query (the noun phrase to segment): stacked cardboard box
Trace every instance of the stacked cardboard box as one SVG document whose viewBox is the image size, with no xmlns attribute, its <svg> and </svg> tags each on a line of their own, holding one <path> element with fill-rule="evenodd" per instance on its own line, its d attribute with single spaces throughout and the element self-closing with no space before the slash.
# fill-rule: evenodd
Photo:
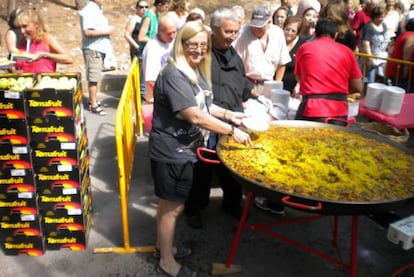
<svg viewBox="0 0 414 277">
<path fill-rule="evenodd" d="M 34 193 L 34 198 L 36 217 L 39 222 L 40 237 L 44 240 L 45 249 L 52 250 L 67 248 L 74 250 L 81 250 L 86 248 L 87 239 L 91 225 L 92 207 L 92 199 L 90 189 L 88 142 L 82 107 L 81 76 L 77 73 L 48 73 L 37 75 L 37 80 L 32 87 L 25 89 L 23 94 L 24 119 L 26 134 L 29 152 L 26 157 L 31 160 L 24 164 L 32 174 L 32 182 L 35 186 Z M 13 157 L 9 154 L 8 164 L 23 167 L 22 162 L 13 162 Z M 0 229 L 1 234 L 4 229 Z"/>
<path fill-rule="evenodd" d="M 26 254 L 34 256 L 42 255 L 45 250 L 44 239 L 40 222 L 40 218 L 38 208 L 38 196 L 36 192 L 36 187 L 30 148 L 30 138 L 25 110 L 24 89 L 33 84 L 34 76 L 29 74 L 23 75 L 6 74 L 0 76 L 0 178 L 0 241 L 5 254 L 10 255 L 15 255 Z"/>
</svg>

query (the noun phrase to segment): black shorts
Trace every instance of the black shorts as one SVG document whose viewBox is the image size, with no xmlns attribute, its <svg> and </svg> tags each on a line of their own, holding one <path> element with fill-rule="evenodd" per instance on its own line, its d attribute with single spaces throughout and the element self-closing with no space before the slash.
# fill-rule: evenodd
<svg viewBox="0 0 414 277">
<path fill-rule="evenodd" d="M 156 196 L 162 199 L 171 201 L 180 202 L 185 202 L 188 197 L 192 185 L 193 179 L 193 172 L 194 164 L 190 162 L 183 164 L 166 163 L 158 162 L 151 160 L 151 168 L 152 176 L 154 181 L 155 191 Z"/>
</svg>

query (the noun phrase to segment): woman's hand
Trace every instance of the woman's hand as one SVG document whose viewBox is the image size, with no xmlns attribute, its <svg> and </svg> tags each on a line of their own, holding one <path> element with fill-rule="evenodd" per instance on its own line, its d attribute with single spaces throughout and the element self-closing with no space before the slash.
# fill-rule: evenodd
<svg viewBox="0 0 414 277">
<path fill-rule="evenodd" d="M 32 55 L 32 57 L 30 61 L 35 61 L 45 58 L 47 58 L 48 54 L 47 52 L 36 52 L 36 53 Z"/>
<path fill-rule="evenodd" d="M 252 146 L 251 138 L 250 138 L 249 134 L 245 132 L 238 128 L 234 128 L 234 131 L 232 136 L 235 141 L 242 144 L 249 146 Z"/>
</svg>

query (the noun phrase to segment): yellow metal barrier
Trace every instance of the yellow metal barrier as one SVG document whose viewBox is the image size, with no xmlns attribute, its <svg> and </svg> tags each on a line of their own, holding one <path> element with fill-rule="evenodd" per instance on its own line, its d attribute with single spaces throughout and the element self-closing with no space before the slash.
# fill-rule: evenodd
<svg viewBox="0 0 414 277">
<path fill-rule="evenodd" d="M 133 62 L 124 86 L 120 100 L 117 108 L 115 122 L 116 149 L 117 153 L 118 172 L 122 223 L 124 244 L 124 247 L 95 248 L 93 253 L 110 253 L 108 252 L 123 253 L 150 252 L 154 251 L 155 246 L 142 246 L 134 247 L 130 246 L 130 242 L 128 218 L 128 210 L 129 186 L 131 181 L 136 143 L 138 131 L 141 137 L 143 133 L 142 122 L 140 87 L 139 64 L 136 57 Z"/>
<path fill-rule="evenodd" d="M 403 65 L 407 65 L 408 67 L 408 75 L 407 86 L 406 91 L 409 92 L 411 91 L 411 81 L 413 77 L 412 74 L 414 63 L 414 62 L 410 61 L 402 60 L 403 59 L 385 58 L 381 57 L 367 54 L 366 53 L 356 52 L 355 54 L 358 59 L 359 57 L 359 60 L 361 64 L 361 69 L 364 77 L 367 69 L 367 64 L 369 59 L 380 59 L 385 61 L 386 62 L 392 62 L 398 64 L 397 69 L 396 76 L 397 76 L 395 81 L 398 85 L 398 79 L 400 69 L 401 71 L 401 66 Z M 384 82 L 386 82 L 388 78 L 386 75 L 386 72 L 384 72 L 385 76 L 384 77 Z"/>
</svg>

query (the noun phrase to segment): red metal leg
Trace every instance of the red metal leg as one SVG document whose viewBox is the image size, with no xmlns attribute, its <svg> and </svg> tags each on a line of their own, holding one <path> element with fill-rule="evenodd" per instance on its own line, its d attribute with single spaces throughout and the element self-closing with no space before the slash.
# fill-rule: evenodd
<svg viewBox="0 0 414 277">
<path fill-rule="evenodd" d="M 229 268 L 231 267 L 232 263 L 241 235 L 243 229 L 247 218 L 248 212 L 250 208 L 253 198 L 253 193 L 249 192 L 246 199 L 242 215 L 234 238 L 233 241 L 231 249 L 226 263 L 226 267 Z"/>
<path fill-rule="evenodd" d="M 339 234 L 339 220 L 338 216 L 335 215 L 334 218 L 334 227 L 333 234 L 334 240 L 333 242 L 335 246 L 338 246 Z"/>
<path fill-rule="evenodd" d="M 351 252 L 350 271 L 350 275 L 351 277 L 355 277 L 356 275 L 357 254 L 357 250 L 358 230 L 358 216 L 354 215 L 353 217 L 352 215 L 352 224 L 351 243 Z"/>
<path fill-rule="evenodd" d="M 230 268 L 232 264 L 238 245 L 243 228 L 251 228 L 275 238 L 288 243 L 304 250 L 319 256 L 331 262 L 339 265 L 346 269 L 350 270 L 350 277 L 356 277 L 357 250 L 358 230 L 358 216 L 352 216 L 351 247 L 351 259 L 350 264 L 345 264 L 342 260 L 338 242 L 339 240 L 339 216 L 334 216 L 334 228 L 333 232 L 334 242 L 338 249 L 339 259 L 337 259 L 308 246 L 302 244 L 275 233 L 267 229 L 267 227 L 279 225 L 291 224 L 319 219 L 324 217 L 323 215 L 319 215 L 273 223 L 269 224 L 249 224 L 245 222 L 253 199 L 253 193 L 248 192 L 242 215 L 227 259 L 226 268 Z"/>
</svg>

